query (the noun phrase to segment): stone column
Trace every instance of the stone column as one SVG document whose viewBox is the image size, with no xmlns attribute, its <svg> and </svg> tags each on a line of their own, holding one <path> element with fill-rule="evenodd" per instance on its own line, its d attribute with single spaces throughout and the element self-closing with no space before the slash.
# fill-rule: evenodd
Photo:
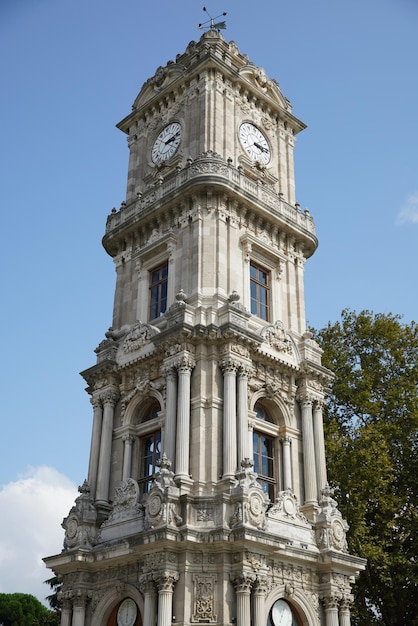
<svg viewBox="0 0 418 626">
<path fill-rule="evenodd" d="M 86 598 L 85 594 L 82 592 L 78 592 L 75 597 L 73 601 L 73 609 L 72 622 L 72 626 L 84 626 L 85 622 L 85 618 Z"/>
<path fill-rule="evenodd" d="M 233 575 L 232 579 L 236 592 L 236 622 L 237 626 L 251 626 L 251 604 L 250 600 L 251 588 L 256 578 L 255 574 L 244 572 L 237 575 Z"/>
<path fill-rule="evenodd" d="M 179 573 L 172 571 L 164 571 L 154 575 L 154 580 L 156 580 L 158 588 L 158 603 L 157 626 L 171 626 L 172 622 L 172 601 L 174 584 L 179 579 Z M 147 624 L 144 620 L 144 625 Z"/>
<path fill-rule="evenodd" d="M 283 471 L 283 490 L 292 489 L 291 459 L 290 450 L 291 439 L 287 434 L 281 438 L 282 445 Z"/>
<path fill-rule="evenodd" d="M 340 623 L 339 621 L 340 626 L 351 626 L 350 612 L 350 608 L 354 598 L 352 595 L 345 596 L 340 602 L 340 609 L 339 613 Z"/>
<path fill-rule="evenodd" d="M 176 478 L 190 478 L 189 465 L 190 431 L 190 388 L 191 372 L 195 364 L 193 359 L 185 355 L 177 365 L 178 371 L 177 419 L 176 454 L 176 459 L 175 474 Z"/>
<path fill-rule="evenodd" d="M 312 401 L 309 397 L 305 396 L 301 398 L 302 410 L 302 427 L 303 449 L 303 462 L 304 472 L 305 494 L 305 504 L 311 504 L 317 502 L 316 489 L 317 491 L 316 469 L 312 417 Z"/>
<path fill-rule="evenodd" d="M 131 469 L 132 449 L 132 445 L 134 438 L 133 436 L 128 434 L 123 436 L 124 448 L 123 465 L 122 480 L 126 480 L 131 477 Z"/>
<path fill-rule="evenodd" d="M 323 425 L 322 406 L 322 402 L 317 400 L 314 404 L 313 417 L 313 428 L 316 464 L 317 486 L 317 499 L 320 500 L 322 491 L 327 483 L 325 447 Z"/>
<path fill-rule="evenodd" d="M 249 370 L 241 366 L 238 373 L 238 387 L 237 410 L 237 456 L 238 466 L 240 466 L 241 461 L 249 456 L 248 445 L 248 382 Z"/>
<path fill-rule="evenodd" d="M 113 424 L 114 408 L 118 397 L 115 392 L 109 391 L 104 394 L 103 401 L 104 410 L 103 413 L 103 423 L 100 448 L 99 463 L 97 482 L 97 487 L 96 500 L 100 502 L 108 502 L 109 496 L 109 486 L 112 440 Z"/>
<path fill-rule="evenodd" d="M 88 476 L 88 481 L 93 501 L 96 497 L 97 475 L 99 458 L 101 435 L 102 429 L 103 409 L 101 400 L 97 397 L 92 397 L 91 402 L 93 406 L 93 421 L 91 443 Z"/>
<path fill-rule="evenodd" d="M 164 372 L 166 379 L 166 411 L 164 447 L 163 451 L 171 462 L 173 469 L 176 465 L 175 453 L 176 435 L 176 418 L 177 396 L 177 378 L 176 371 L 171 367 L 167 367 Z"/>
<path fill-rule="evenodd" d="M 70 599 L 68 598 L 63 598 L 62 603 L 61 617 L 60 626 L 71 626 L 72 618 L 72 603 Z"/>
<path fill-rule="evenodd" d="M 156 589 L 155 584 L 153 580 L 152 574 L 145 574 L 140 577 L 139 584 L 140 582 L 140 588 L 142 592 L 144 597 L 143 620 L 143 625 L 155 626 L 156 622 Z"/>
<path fill-rule="evenodd" d="M 265 598 L 267 591 L 267 578 L 262 576 L 258 577 L 254 584 L 253 591 L 253 604 L 254 626 L 266 626 L 265 605 Z"/>
<path fill-rule="evenodd" d="M 223 416 L 223 478 L 230 478 L 234 477 L 237 470 L 237 432 L 236 413 L 237 409 L 236 400 L 236 374 L 238 366 L 232 359 L 226 359 L 220 365 L 223 371 L 224 381 Z"/>
<path fill-rule="evenodd" d="M 335 595 L 325 596 L 324 600 L 325 614 L 325 626 L 339 626 L 338 609 L 338 599 Z"/>
</svg>

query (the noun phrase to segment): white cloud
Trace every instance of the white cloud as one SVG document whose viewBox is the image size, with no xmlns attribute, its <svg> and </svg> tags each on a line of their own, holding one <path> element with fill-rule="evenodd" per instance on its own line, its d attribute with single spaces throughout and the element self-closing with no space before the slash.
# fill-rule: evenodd
<svg viewBox="0 0 418 626">
<path fill-rule="evenodd" d="M 409 195 L 400 210 L 397 217 L 397 224 L 403 224 L 409 222 L 418 223 L 418 191 L 410 195 Z"/>
<path fill-rule="evenodd" d="M 20 477 L 15 481 L 3 486 L 0 493 L 0 593 L 13 593 L 18 592 L 32 594 L 42 601 L 50 592 L 49 587 L 42 582 L 54 574 L 44 566 L 42 557 L 54 555 L 61 552 L 64 535 L 61 526 L 62 519 L 67 515 L 77 496 L 77 489 L 69 479 L 51 467 L 29 468 L 26 474 Z"/>
</svg>

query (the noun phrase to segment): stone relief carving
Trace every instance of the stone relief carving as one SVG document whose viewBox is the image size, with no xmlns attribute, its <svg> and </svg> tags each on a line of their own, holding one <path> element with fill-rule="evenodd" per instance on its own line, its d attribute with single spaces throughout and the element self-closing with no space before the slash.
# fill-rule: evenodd
<svg viewBox="0 0 418 626">
<path fill-rule="evenodd" d="M 333 549 L 346 552 L 348 548 L 346 537 L 346 533 L 349 528 L 347 523 L 342 517 L 341 513 L 337 507 L 337 501 L 333 498 L 334 490 L 327 484 L 322 491 L 322 498 L 319 504 L 321 510 L 319 514 L 316 529 L 316 536 L 317 544 L 320 549 Z"/>
<path fill-rule="evenodd" d="M 297 519 L 307 524 L 309 523 L 305 516 L 300 512 L 297 497 L 290 488 L 289 489 L 279 492 L 274 504 L 271 508 L 269 512 L 272 515 L 277 515 L 290 520 L 293 519 Z"/>
<path fill-rule="evenodd" d="M 70 511 L 69 515 L 63 520 L 62 526 L 65 530 L 64 546 L 64 550 L 80 548 L 92 548 L 97 542 L 97 526 L 96 528 L 97 513 L 92 501 L 90 493 L 90 488 L 86 480 L 78 489 L 80 496 L 76 498 L 75 504 Z"/>
<path fill-rule="evenodd" d="M 149 494 L 145 495 L 143 501 L 145 512 L 144 529 L 155 528 L 162 525 L 169 525 L 179 526 L 183 521 L 180 515 L 180 507 L 178 499 L 179 491 L 174 482 L 174 474 L 171 470 L 171 463 L 167 458 L 164 453 L 159 462 L 160 469 L 153 482 Z"/>
<path fill-rule="evenodd" d="M 104 524 L 111 523 L 115 521 L 143 514 L 143 510 L 139 502 L 139 488 L 137 483 L 133 478 L 129 478 L 126 480 L 121 482 L 115 490 L 113 502 L 113 509 L 108 519 Z"/>
<path fill-rule="evenodd" d="M 214 612 L 215 606 L 215 590 L 216 576 L 211 574 L 195 574 L 193 577 L 193 612 L 191 622 L 206 622 L 213 623 L 217 621 L 217 617 Z"/>
<path fill-rule="evenodd" d="M 126 336 L 123 345 L 123 351 L 126 353 L 134 352 L 138 350 L 160 332 L 157 328 L 151 325 L 137 320 Z"/>
<path fill-rule="evenodd" d="M 285 352 L 291 354 L 293 350 L 292 343 L 288 335 L 284 329 L 283 321 L 278 320 L 273 324 L 266 327 L 261 331 L 261 335 L 269 346 L 281 352 Z"/>
</svg>

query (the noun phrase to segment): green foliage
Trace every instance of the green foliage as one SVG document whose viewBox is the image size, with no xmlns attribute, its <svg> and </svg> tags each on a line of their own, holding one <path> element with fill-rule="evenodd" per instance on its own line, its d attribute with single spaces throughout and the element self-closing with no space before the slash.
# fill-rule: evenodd
<svg viewBox="0 0 418 626">
<path fill-rule="evenodd" d="M 14 593 L 12 594 L 0 594 L 0 624 L 4 626 L 59 626 L 59 614 L 55 612 L 50 611 L 32 595 L 20 593 Z"/>
<path fill-rule="evenodd" d="M 44 581 L 45 584 L 48 584 L 52 591 L 52 593 L 45 598 L 48 602 L 51 608 L 55 611 L 61 611 L 61 602 L 59 599 L 59 593 L 62 587 L 62 581 L 56 576 L 54 576 Z"/>
<path fill-rule="evenodd" d="M 418 327 L 416 323 L 403 324 L 399 316 L 344 310 L 340 321 L 314 333 L 324 352 L 323 364 L 335 373 L 324 417 L 329 480 L 338 486 L 339 507 L 350 526 L 348 539 L 351 552 L 367 559 L 367 569 L 360 576 L 355 589 L 356 599 L 352 615 L 352 625 L 372 624 L 390 626 L 418 626 L 418 504 L 417 491 L 418 463 Z"/>
</svg>

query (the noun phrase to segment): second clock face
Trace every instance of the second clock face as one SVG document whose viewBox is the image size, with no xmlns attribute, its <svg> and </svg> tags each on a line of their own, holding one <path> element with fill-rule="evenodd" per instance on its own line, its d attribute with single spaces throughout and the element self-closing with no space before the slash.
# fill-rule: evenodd
<svg viewBox="0 0 418 626">
<path fill-rule="evenodd" d="M 152 161 L 157 164 L 167 160 L 174 155 L 180 143 L 182 132 L 182 128 L 179 122 L 173 122 L 162 129 L 154 143 L 152 150 Z"/>
<path fill-rule="evenodd" d="M 137 615 L 137 608 L 135 602 L 130 598 L 126 598 L 120 605 L 117 614 L 117 626 L 133 626 L 135 623 Z"/>
<path fill-rule="evenodd" d="M 248 122 L 241 123 L 239 130 L 239 136 L 242 146 L 250 157 L 254 160 L 266 165 L 269 163 L 271 156 L 271 151 L 267 140 L 263 133 L 254 125 Z"/>
</svg>

